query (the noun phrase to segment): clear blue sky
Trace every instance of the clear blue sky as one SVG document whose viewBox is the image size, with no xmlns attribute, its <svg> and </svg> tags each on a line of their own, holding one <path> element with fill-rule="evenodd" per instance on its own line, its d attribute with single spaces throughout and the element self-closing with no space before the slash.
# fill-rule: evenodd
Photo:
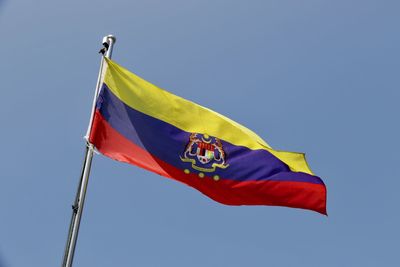
<svg viewBox="0 0 400 267">
<path fill-rule="evenodd" d="M 207 266 L 342 267 L 399 266 L 400 214 L 399 127 L 400 71 L 400 1 L 293 1 L 223 1 L 219 0 L 187 1 L 118 1 L 13 1 L 0 1 L 1 58 L 0 62 L 1 114 L 0 258 L 2 267 L 49 267 L 61 264 L 71 212 L 71 208 L 80 172 L 84 148 L 83 136 L 86 130 L 100 58 L 97 53 L 103 36 L 112 32 L 117 38 L 113 59 L 156 85 L 222 113 L 254 130 L 276 149 L 306 152 L 313 171 L 323 178 L 328 188 L 328 217 L 309 211 L 278 207 L 229 207 L 214 202 L 189 187 L 135 167 L 113 161 L 100 155 L 95 155 L 74 266 L 202 267 Z"/>
</svg>

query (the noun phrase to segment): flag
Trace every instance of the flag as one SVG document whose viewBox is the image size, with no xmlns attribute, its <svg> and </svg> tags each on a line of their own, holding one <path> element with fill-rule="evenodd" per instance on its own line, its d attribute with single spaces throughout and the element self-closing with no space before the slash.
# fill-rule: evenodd
<svg viewBox="0 0 400 267">
<path fill-rule="evenodd" d="M 98 97 L 89 140 L 100 153 L 115 160 L 135 165 L 191 186 L 217 202 L 229 205 L 264 205 L 283 206 L 313 210 L 326 215 L 326 188 L 322 180 L 311 172 L 307 164 L 304 154 L 275 150 L 256 134 L 238 123 L 218 113 L 161 89 L 123 68 L 111 60 L 106 58 L 107 67 L 103 77 L 103 83 Z"/>
</svg>

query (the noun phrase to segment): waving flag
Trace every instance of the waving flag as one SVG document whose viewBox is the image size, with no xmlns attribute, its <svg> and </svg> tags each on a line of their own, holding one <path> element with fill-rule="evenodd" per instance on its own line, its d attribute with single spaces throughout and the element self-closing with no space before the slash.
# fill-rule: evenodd
<svg viewBox="0 0 400 267">
<path fill-rule="evenodd" d="M 274 150 L 254 132 L 214 111 L 172 94 L 153 85 L 106 58 L 107 68 L 104 76 L 102 88 L 98 97 L 95 115 L 89 140 L 99 152 L 113 159 L 142 167 L 163 176 L 185 183 L 218 202 L 229 205 L 273 205 L 309 209 L 326 215 L 326 188 L 322 180 L 311 172 L 306 162 L 304 154 Z"/>
</svg>

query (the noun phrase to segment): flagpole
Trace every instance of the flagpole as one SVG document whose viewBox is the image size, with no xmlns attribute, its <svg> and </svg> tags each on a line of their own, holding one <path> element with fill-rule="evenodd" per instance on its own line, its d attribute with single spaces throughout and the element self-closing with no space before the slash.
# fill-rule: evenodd
<svg viewBox="0 0 400 267">
<path fill-rule="evenodd" d="M 97 99 L 102 83 L 104 72 L 104 57 L 111 58 L 113 49 L 116 39 L 113 35 L 108 35 L 103 38 L 103 47 L 99 53 L 103 54 L 100 65 L 100 68 L 94 97 L 88 129 L 85 137 L 86 141 L 85 155 L 81 174 L 74 203 L 72 206 L 72 213 L 68 236 L 63 260 L 62 267 L 71 267 L 73 262 L 74 254 L 80 225 L 89 178 L 94 149 L 94 145 L 89 142 L 89 138 L 92 127 L 96 104 Z"/>
</svg>

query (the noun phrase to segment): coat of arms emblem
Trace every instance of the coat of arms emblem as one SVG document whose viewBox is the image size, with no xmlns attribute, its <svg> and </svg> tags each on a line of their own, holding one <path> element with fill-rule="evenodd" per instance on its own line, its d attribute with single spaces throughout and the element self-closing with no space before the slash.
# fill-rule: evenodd
<svg viewBox="0 0 400 267">
<path fill-rule="evenodd" d="M 226 162 L 226 155 L 221 142 L 218 138 L 209 136 L 205 134 L 192 133 L 189 138 L 189 142 L 187 144 L 183 154 L 180 158 L 183 162 L 190 162 L 192 168 L 198 171 L 205 172 L 214 172 L 216 168 L 220 168 L 224 169 L 229 166 Z M 199 175 L 200 177 L 205 176 L 201 172 Z M 185 174 L 189 172 L 189 170 L 185 170 Z"/>
</svg>

